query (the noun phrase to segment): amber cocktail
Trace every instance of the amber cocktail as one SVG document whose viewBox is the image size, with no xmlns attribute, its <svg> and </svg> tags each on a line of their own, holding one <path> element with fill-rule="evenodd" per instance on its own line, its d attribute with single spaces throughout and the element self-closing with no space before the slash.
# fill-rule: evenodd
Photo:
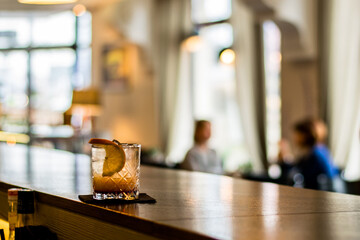
<svg viewBox="0 0 360 240">
<path fill-rule="evenodd" d="M 98 200 L 109 199 L 120 199 L 129 200 L 138 199 L 139 194 L 140 157 L 141 149 L 141 144 L 128 144 L 115 142 L 115 144 L 111 143 L 111 141 L 103 142 L 100 141 L 100 144 L 92 139 L 90 142 L 92 145 L 92 166 L 93 188 L 93 198 Z"/>
</svg>

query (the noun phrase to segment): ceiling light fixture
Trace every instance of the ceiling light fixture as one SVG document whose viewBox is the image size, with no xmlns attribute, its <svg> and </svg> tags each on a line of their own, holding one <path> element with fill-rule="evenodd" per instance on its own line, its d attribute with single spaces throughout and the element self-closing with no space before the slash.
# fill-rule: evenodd
<svg viewBox="0 0 360 240">
<path fill-rule="evenodd" d="M 63 4 L 75 3 L 79 0 L 18 0 L 19 3 L 25 4 L 29 4 L 46 5 Z"/>
<path fill-rule="evenodd" d="M 73 7 L 73 12 L 75 16 L 79 17 L 83 15 L 83 13 L 84 15 L 86 11 L 86 7 L 85 6 L 81 4 L 78 4 Z"/>
<path fill-rule="evenodd" d="M 195 34 L 188 36 L 183 42 L 183 46 L 186 47 L 184 48 L 190 52 L 195 52 L 199 50 L 202 45 L 202 40 L 199 35 Z"/>
<path fill-rule="evenodd" d="M 233 49 L 229 48 L 228 48 L 221 50 L 221 51 L 219 55 L 219 58 L 221 62 L 227 65 L 230 65 L 234 63 L 235 61 L 236 55 Z"/>
</svg>

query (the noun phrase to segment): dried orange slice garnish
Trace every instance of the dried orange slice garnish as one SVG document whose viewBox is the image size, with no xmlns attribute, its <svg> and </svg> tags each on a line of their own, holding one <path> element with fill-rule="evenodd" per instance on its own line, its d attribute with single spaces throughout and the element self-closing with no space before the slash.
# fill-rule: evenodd
<svg viewBox="0 0 360 240">
<path fill-rule="evenodd" d="M 104 139 L 92 138 L 89 142 L 90 144 L 95 145 L 101 147 L 105 149 L 106 154 L 103 166 L 103 171 L 102 175 L 105 176 L 111 176 L 116 173 L 120 171 L 121 171 L 125 164 L 125 153 L 122 147 L 116 143 L 115 142 Z"/>
</svg>

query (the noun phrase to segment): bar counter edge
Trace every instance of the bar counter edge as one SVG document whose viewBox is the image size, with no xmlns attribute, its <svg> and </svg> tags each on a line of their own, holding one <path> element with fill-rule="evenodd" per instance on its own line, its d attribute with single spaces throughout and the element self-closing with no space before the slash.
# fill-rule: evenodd
<svg viewBox="0 0 360 240">
<path fill-rule="evenodd" d="M 47 227 L 58 235 L 58 240 L 65 239 L 116 239 L 120 238 L 125 239 L 214 239 L 213 238 L 197 233 L 155 222 L 115 211 L 105 208 L 64 197 L 50 194 L 38 191 L 35 191 L 36 211 L 35 220 L 36 224 L 43 225 Z M 7 219 L 7 190 L 11 188 L 27 187 L 25 186 L 14 185 L 0 181 L 0 214 L 3 219 Z"/>
</svg>

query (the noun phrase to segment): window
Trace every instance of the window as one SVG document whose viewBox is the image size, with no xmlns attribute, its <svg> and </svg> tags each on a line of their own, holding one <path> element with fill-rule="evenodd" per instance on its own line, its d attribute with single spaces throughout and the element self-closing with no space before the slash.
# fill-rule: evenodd
<svg viewBox="0 0 360 240">
<path fill-rule="evenodd" d="M 204 23 L 215 22 L 223 20 L 229 19 L 231 15 L 231 0 L 192 0 L 192 18 L 193 22 L 199 24 Z"/>
<path fill-rule="evenodd" d="M 42 46 L 71 46 L 75 41 L 75 25 L 76 18 L 72 12 L 60 12 L 62 13 L 50 14 L 40 14 L 32 18 L 30 25 L 32 29 L 31 40 L 31 44 L 33 47 Z"/>
<path fill-rule="evenodd" d="M 27 124 L 26 117 L 29 100 L 27 93 L 28 85 L 27 77 L 28 67 L 27 63 L 28 59 L 28 53 L 22 50 L 18 51 L 0 52 L 0 87 L 1 117 L 1 126 L 2 130 L 18 132 L 27 132 Z"/>
<path fill-rule="evenodd" d="M 91 13 L 86 13 L 80 17 L 76 17 L 71 11 L 64 12 L 39 12 L 35 15 L 31 13 L 14 13 L 2 12 L 0 16 L 0 80 L 1 130 L 9 132 L 24 133 L 30 133 L 35 125 L 55 125 L 62 124 L 63 114 L 71 105 L 71 97 L 73 88 L 84 88 L 90 85 L 91 77 L 90 73 L 91 65 Z"/>
<path fill-rule="evenodd" d="M 266 133 L 267 151 L 268 159 L 271 161 L 276 159 L 278 151 L 278 143 L 281 138 L 281 104 L 280 73 L 281 69 L 280 36 L 280 32 L 278 28 L 274 22 L 270 21 L 263 22 L 263 36 L 264 54 L 265 76 L 266 109 Z"/>
<path fill-rule="evenodd" d="M 69 108 L 71 104 L 71 99 L 72 89 L 71 82 L 74 65 L 75 65 L 76 54 L 72 49 L 63 49 L 34 50 L 31 54 L 32 80 L 31 84 L 32 90 L 32 108 L 40 110 L 63 112 Z"/>
<path fill-rule="evenodd" d="M 219 60 L 219 56 L 223 49 L 232 48 L 233 40 L 233 29 L 231 24 L 227 21 L 231 15 L 231 0 L 192 0 L 192 18 L 201 41 L 200 47 L 192 54 L 191 62 L 193 71 L 192 74 L 192 98 L 193 114 L 194 120 L 205 119 L 212 122 L 212 136 L 210 145 L 215 148 L 222 159 L 224 164 L 224 170 L 228 172 L 234 172 L 238 170 L 240 166 L 248 165 L 249 159 L 244 142 L 239 109 L 236 98 L 236 91 L 235 68 L 234 63 L 227 64 L 223 63 Z"/>
</svg>

